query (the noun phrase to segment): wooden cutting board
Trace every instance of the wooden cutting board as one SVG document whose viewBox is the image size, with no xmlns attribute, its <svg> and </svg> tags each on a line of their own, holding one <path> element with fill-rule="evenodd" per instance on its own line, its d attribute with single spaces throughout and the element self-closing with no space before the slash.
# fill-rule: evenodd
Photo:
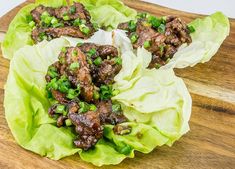
<svg viewBox="0 0 235 169">
<path fill-rule="evenodd" d="M 177 69 L 176 74 L 183 78 L 188 87 L 193 99 L 193 105 L 190 123 L 191 130 L 171 147 L 164 146 L 157 148 L 149 154 L 143 154 L 136 152 L 136 157 L 133 159 L 125 159 L 121 164 L 114 166 L 106 166 L 100 168 L 114 168 L 118 169 L 129 168 L 138 169 L 142 168 L 151 169 L 160 168 L 164 169 L 169 168 L 193 168 L 197 169 L 206 168 L 213 168 L 224 169 L 235 168 L 235 40 L 235 20 L 230 19 L 231 28 L 230 35 L 225 41 L 216 55 L 212 58 L 210 62 L 203 64 L 199 64 L 193 68 Z M 29 168 L 56 169 L 65 168 L 63 169 L 76 168 L 96 168 L 96 167 L 81 160 L 77 154 L 58 161 L 54 161 L 40 156 L 26 150 L 17 145 L 7 125 L 4 115 L 3 101 L 4 95 L 4 85 L 7 78 L 9 66 L 9 61 L 2 58 L 0 52 L 0 169 L 11 168 L 24 169 Z M 139 11 L 144 11 L 149 12 L 157 16 L 166 15 L 175 15 L 179 16 L 188 22 L 202 16 L 198 15 L 165 8 L 160 6 L 133 0 L 123 0 L 127 5 Z M 0 40 L 7 29 L 8 25 L 19 9 L 28 3 L 28 1 L 13 10 L 0 19 Z"/>
</svg>

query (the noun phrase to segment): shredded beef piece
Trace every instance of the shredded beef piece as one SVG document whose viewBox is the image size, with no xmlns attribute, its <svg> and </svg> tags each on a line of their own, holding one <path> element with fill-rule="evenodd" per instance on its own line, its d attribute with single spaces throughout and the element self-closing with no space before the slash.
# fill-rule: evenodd
<svg viewBox="0 0 235 169">
<path fill-rule="evenodd" d="M 117 64 L 112 60 L 106 60 L 104 61 L 103 61 L 101 65 L 100 65 L 98 69 L 98 73 L 97 82 L 99 83 L 110 84 L 114 82 L 114 78 L 119 71 L 121 70 L 122 66 L 118 64 Z"/>
<path fill-rule="evenodd" d="M 66 96 L 65 94 L 60 92 L 61 91 L 55 90 L 51 90 L 52 95 L 54 99 L 58 101 L 59 103 L 64 104 L 68 103 L 68 99 L 67 101 Z"/>
<path fill-rule="evenodd" d="M 112 124 L 114 125 L 120 123 L 126 122 L 127 120 L 125 116 L 124 116 L 122 112 L 113 112 L 112 109 L 112 104 L 111 100 L 107 100 L 109 101 L 102 101 L 97 104 L 97 111 L 100 117 L 102 123 Z"/>
<path fill-rule="evenodd" d="M 74 141 L 74 142 L 76 146 L 85 150 L 89 149 L 91 147 L 96 144 L 96 143 L 103 135 L 103 128 L 101 125 L 99 117 L 99 116 L 100 115 L 93 111 L 88 111 L 87 113 L 83 114 L 69 113 L 68 117 L 76 127 L 75 128 L 76 132 L 79 133 L 79 138 Z"/>
<path fill-rule="evenodd" d="M 68 120 L 68 117 L 62 115 L 58 117 L 60 118 L 57 119 L 57 126 L 59 127 L 63 126 L 64 123 L 67 118 Z"/>
</svg>

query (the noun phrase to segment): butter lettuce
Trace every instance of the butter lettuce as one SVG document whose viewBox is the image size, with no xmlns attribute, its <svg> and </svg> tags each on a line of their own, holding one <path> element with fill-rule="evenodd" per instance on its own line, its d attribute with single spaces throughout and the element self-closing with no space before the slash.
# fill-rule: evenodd
<svg viewBox="0 0 235 169">
<path fill-rule="evenodd" d="M 80 2 L 85 5 L 86 9 L 87 8 L 91 15 L 93 21 L 97 23 L 101 26 L 102 26 L 113 29 L 113 28 L 117 28 L 118 24 L 124 22 L 126 22 L 135 18 L 137 14 L 136 10 L 130 8 L 124 5 L 122 1 L 118 0 L 72 0 L 72 2 Z"/>
<path fill-rule="evenodd" d="M 2 52 L 4 57 L 10 59 L 12 58 L 15 51 L 26 45 L 33 45 L 33 41 L 31 38 L 31 33 L 32 29 L 28 24 L 27 19 L 26 21 L 26 16 L 30 14 L 30 11 L 40 4 L 47 6 L 56 7 L 62 6 L 67 4 L 66 0 L 35 0 L 35 2 L 33 5 L 32 3 L 22 8 L 17 14 L 11 22 L 8 29 L 3 42 L 1 45 Z"/>
<path fill-rule="evenodd" d="M 7 32 L 3 42 L 1 46 L 4 57 L 10 59 L 13 57 L 15 51 L 26 45 L 33 45 L 33 41 L 31 37 L 31 33 L 32 29 L 28 24 L 27 19 L 26 21 L 26 16 L 30 14 L 30 11 L 40 4 L 47 6 L 54 7 L 58 7 L 63 5 L 67 5 L 67 0 L 37 0 L 33 5 L 32 3 L 24 7 L 20 10 L 12 21 Z M 96 1 L 92 0 L 91 1 L 83 0 L 79 2 L 84 3 L 84 4 L 90 12 L 92 17 L 92 21 L 97 23 L 103 27 L 116 28 L 119 23 L 127 21 L 135 18 L 137 12 L 135 10 L 128 7 L 124 5 L 121 1 L 117 0 L 100 0 Z"/>
<path fill-rule="evenodd" d="M 192 39 L 192 43 L 188 46 L 185 44 L 180 47 L 180 48 L 168 64 L 161 68 L 184 68 L 190 66 L 192 67 L 198 63 L 204 63 L 210 60 L 212 56 L 214 56 L 225 39 L 229 34 L 230 28 L 229 20 L 228 19 L 224 14 L 220 12 L 216 12 L 216 13 L 201 19 L 197 19 L 193 21 L 189 24 L 189 26 L 193 26 L 195 28 L 195 32 L 191 34 Z"/>
<path fill-rule="evenodd" d="M 128 117 L 130 121 L 122 124 L 132 127 L 131 133 L 127 135 L 118 135 L 114 134 L 112 125 L 106 125 L 104 128 L 104 138 L 98 141 L 94 148 L 87 151 L 76 148 L 73 144 L 74 134 L 69 127 L 58 128 L 54 119 L 49 118 L 48 113 L 48 109 L 50 105 L 47 99 L 45 89 L 46 83 L 44 79 L 49 65 L 56 61 L 59 53 L 63 46 L 71 46 L 73 42 L 65 38 L 59 38 L 49 42 L 45 41 L 33 46 L 26 46 L 17 51 L 10 63 L 10 68 L 7 82 L 5 88 L 5 96 L 4 100 L 5 114 L 7 121 L 12 133 L 18 144 L 26 149 L 55 160 L 78 153 L 80 158 L 97 166 L 116 164 L 120 163 L 125 158 L 133 158 L 135 150 L 140 152 L 147 153 L 151 151 L 157 146 L 170 145 L 181 136 L 189 130 L 188 123 L 191 111 L 191 98 L 182 80 L 174 75 L 173 70 L 147 70 L 146 67 L 151 59 L 151 55 L 145 49 L 139 49 L 137 57 L 131 50 L 122 51 L 123 67 L 121 71 L 115 78 L 116 82 L 115 86 L 121 93 L 112 99 L 120 102 L 124 110 L 124 114 Z M 114 42 L 117 47 L 122 44 L 122 32 L 114 33 Z M 90 39 L 94 42 L 101 42 L 99 37 L 109 33 L 102 31 Z"/>
</svg>

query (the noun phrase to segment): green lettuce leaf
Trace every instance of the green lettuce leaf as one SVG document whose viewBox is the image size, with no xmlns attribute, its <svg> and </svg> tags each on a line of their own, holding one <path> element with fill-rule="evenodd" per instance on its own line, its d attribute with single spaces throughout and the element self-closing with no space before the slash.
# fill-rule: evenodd
<svg viewBox="0 0 235 169">
<path fill-rule="evenodd" d="M 198 63 L 204 63 L 210 60 L 215 54 L 225 39 L 229 34 L 230 28 L 229 20 L 228 19 L 224 14 L 220 12 L 216 12 L 216 13 L 201 19 L 197 19 L 193 21 L 189 24 L 189 26 L 193 26 L 195 28 L 195 32 L 191 34 L 192 38 L 192 43 L 188 46 L 185 44 L 180 47 L 180 48 L 168 64 L 161 68 L 183 68 L 189 66 L 193 66 L 197 64 Z"/>
<path fill-rule="evenodd" d="M 58 128 L 54 119 L 49 118 L 47 111 L 50 105 L 46 95 L 45 86 L 46 86 L 45 77 L 48 66 L 55 62 L 63 46 L 71 46 L 70 42 L 65 38 L 59 38 L 49 42 L 45 41 L 33 46 L 26 46 L 17 51 L 10 63 L 10 69 L 7 82 L 5 88 L 5 96 L 4 100 L 5 114 L 7 121 L 12 133 L 19 145 L 26 149 L 55 160 L 77 153 L 78 153 L 83 160 L 91 163 L 97 166 L 116 164 L 120 163 L 125 158 L 133 158 L 135 150 L 140 152 L 147 153 L 151 151 L 157 146 L 161 146 L 165 144 L 170 145 L 183 134 L 188 131 L 188 122 L 191 110 L 191 99 L 185 86 L 182 80 L 174 75 L 173 70 L 147 70 L 146 68 L 151 59 L 151 55 L 143 49 L 139 49 L 137 57 L 130 51 L 125 51 L 122 55 L 123 63 L 123 68 L 119 74 L 115 77 L 116 82 L 115 86 L 121 93 L 112 99 L 122 103 L 125 115 L 130 119 L 130 122 L 120 124 L 132 127 L 131 133 L 127 135 L 118 135 L 114 134 L 112 125 L 106 125 L 104 129 L 104 138 L 97 143 L 94 148 L 87 151 L 74 147 L 73 142 L 75 135 L 69 127 Z M 116 43 L 119 44 L 122 35 L 119 31 L 116 36 Z M 92 41 L 99 41 L 100 34 Z M 124 98 L 127 94 L 132 94 L 129 99 Z M 147 102 L 150 98 L 153 105 Z"/>
<path fill-rule="evenodd" d="M 124 22 L 126 22 L 135 18 L 137 14 L 136 10 L 130 8 L 126 6 L 119 0 L 72 0 L 72 2 L 80 2 L 85 5 L 85 6 L 90 13 L 93 21 L 97 23 L 101 26 L 102 26 L 113 29 L 113 28 L 117 28 L 118 24 Z"/>
<path fill-rule="evenodd" d="M 10 59 L 12 58 L 15 51 L 26 45 L 33 45 L 33 41 L 31 38 L 31 33 L 32 29 L 28 24 L 26 18 L 30 13 L 30 11 L 34 9 L 37 5 L 41 4 L 46 6 L 57 7 L 64 5 L 67 5 L 66 0 L 36 0 L 35 4 L 30 4 L 22 8 L 17 14 L 11 22 L 8 29 L 3 42 L 1 45 L 2 52 L 4 57 Z"/>
</svg>

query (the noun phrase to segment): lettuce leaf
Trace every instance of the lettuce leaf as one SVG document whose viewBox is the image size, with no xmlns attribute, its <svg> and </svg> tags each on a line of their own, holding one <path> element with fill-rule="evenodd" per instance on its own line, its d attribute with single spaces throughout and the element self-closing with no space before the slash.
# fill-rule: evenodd
<svg viewBox="0 0 235 169">
<path fill-rule="evenodd" d="M 30 14 L 30 11 L 34 9 L 37 5 L 41 4 L 47 6 L 54 7 L 58 7 L 67 4 L 66 0 L 36 0 L 35 4 L 30 4 L 24 7 L 20 10 L 12 21 L 7 32 L 3 42 L 1 46 L 4 57 L 10 59 L 12 58 L 15 51 L 26 45 L 33 45 L 33 41 L 31 38 L 31 34 L 32 28 L 28 24 L 27 19 L 26 21 L 26 16 Z M 90 12 L 92 16 L 92 20 L 102 26 L 113 28 L 117 27 L 118 24 L 132 19 L 136 16 L 136 11 L 124 5 L 121 1 L 115 0 L 109 1 L 105 0 L 91 1 L 87 1 L 82 1 Z"/>
<path fill-rule="evenodd" d="M 130 8 L 126 6 L 119 0 L 70 0 L 73 2 L 80 2 L 85 5 L 85 6 L 90 13 L 93 21 L 97 23 L 101 26 L 103 26 L 112 29 L 117 27 L 119 23 L 126 22 L 135 18 L 137 14 L 136 10 Z"/>
<path fill-rule="evenodd" d="M 191 34 L 192 38 L 192 42 L 188 47 L 186 44 L 182 45 L 174 56 L 167 65 L 166 65 L 161 68 L 184 68 L 190 66 L 192 67 L 198 63 L 204 63 L 210 60 L 215 54 L 225 39 L 229 34 L 230 28 L 229 20 L 228 19 L 224 14 L 220 12 L 216 12 L 216 13 L 201 19 L 197 19 L 191 22 L 189 25 L 194 27 L 196 31 L 195 32 Z"/>
<path fill-rule="evenodd" d="M 26 46 L 17 51 L 11 61 L 10 69 L 8 79 L 5 88 L 5 96 L 4 100 L 5 114 L 7 121 L 12 133 L 19 145 L 26 149 L 55 160 L 74 154 L 78 153 L 80 158 L 97 166 L 116 164 L 120 163 L 125 158 L 133 158 L 135 150 L 140 152 L 147 153 L 151 151 L 157 146 L 161 146 L 165 144 L 170 145 L 183 134 L 188 131 L 188 122 L 191 110 L 191 99 L 187 90 L 182 80 L 174 75 L 173 70 L 147 70 L 146 67 L 151 59 L 151 55 L 143 49 L 139 49 L 137 57 L 130 51 L 125 51 L 122 55 L 123 63 L 123 68 L 120 73 L 116 76 L 116 82 L 115 87 L 120 90 L 120 94 L 112 99 L 121 102 L 126 116 L 131 120 L 120 125 L 127 125 L 132 127 L 131 133 L 127 135 L 118 135 L 114 134 L 112 125 L 106 125 L 104 129 L 104 138 L 97 143 L 94 148 L 87 151 L 76 148 L 73 144 L 74 134 L 69 127 L 57 128 L 54 119 L 49 118 L 47 111 L 50 106 L 46 96 L 45 87 L 46 83 L 44 78 L 49 65 L 56 61 L 59 53 L 63 46 L 71 46 L 70 42 L 65 38 L 59 38 L 49 42 L 45 41 L 33 46 Z M 128 94 L 134 94 L 128 99 L 123 97 Z M 100 33 L 97 38 L 93 37 L 93 41 L 99 40 Z M 115 39 L 121 39 L 117 34 Z M 119 41 L 113 41 L 120 45 Z M 152 104 L 147 102 L 151 99 Z"/>
<path fill-rule="evenodd" d="M 62 6 L 67 4 L 66 0 L 36 0 L 34 4 L 30 4 L 22 8 L 17 14 L 11 22 L 8 29 L 3 42 L 1 45 L 2 53 L 3 51 L 3 56 L 8 59 L 12 58 L 15 51 L 26 45 L 33 45 L 33 41 L 31 38 L 31 33 L 32 29 L 28 24 L 26 18 L 30 13 L 30 11 L 40 4 L 47 6 L 56 7 Z"/>
</svg>

